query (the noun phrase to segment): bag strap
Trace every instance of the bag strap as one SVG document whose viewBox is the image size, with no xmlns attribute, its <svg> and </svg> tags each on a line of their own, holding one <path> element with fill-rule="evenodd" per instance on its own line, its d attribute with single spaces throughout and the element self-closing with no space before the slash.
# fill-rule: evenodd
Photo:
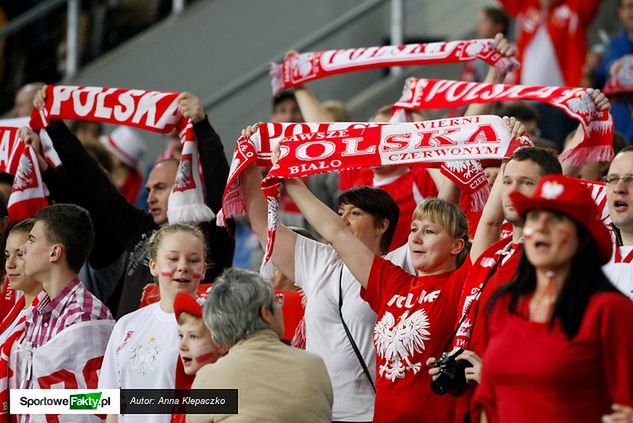
<svg viewBox="0 0 633 423">
<path fill-rule="evenodd" d="M 364 360 L 361 354 L 343 317 L 342 312 L 343 299 L 342 290 L 342 277 L 343 269 L 342 267 L 339 276 L 339 300 L 338 307 L 340 318 L 348 339 L 359 362 L 375 394 L 376 389 L 370 373 Z"/>
</svg>

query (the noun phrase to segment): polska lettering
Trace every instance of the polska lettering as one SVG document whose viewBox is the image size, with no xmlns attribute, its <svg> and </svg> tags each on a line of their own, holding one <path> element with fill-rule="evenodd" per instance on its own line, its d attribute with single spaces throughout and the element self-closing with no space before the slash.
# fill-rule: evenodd
<svg viewBox="0 0 633 423">
<path fill-rule="evenodd" d="M 178 121 L 178 105 L 176 101 L 177 94 L 155 91 L 133 90 L 95 87 L 55 86 L 52 89 L 52 96 L 47 96 L 47 108 L 49 112 L 49 118 L 86 119 L 130 125 L 161 132 Z"/>
<path fill-rule="evenodd" d="M 546 101 L 556 93 L 563 99 L 570 98 L 584 90 L 580 88 L 576 89 L 569 89 L 557 87 L 510 85 L 498 84 L 488 84 L 473 82 L 442 80 L 408 78 L 402 96 L 395 106 L 406 108 L 418 108 L 424 105 L 432 104 L 437 108 L 467 104 L 478 101 L 491 102 L 501 100 L 509 100 L 528 99 Z"/>
<path fill-rule="evenodd" d="M 0 127 L 0 171 L 15 175 L 18 166 L 19 160 L 22 155 L 24 148 L 24 144 L 18 141 L 18 127 Z"/>
</svg>

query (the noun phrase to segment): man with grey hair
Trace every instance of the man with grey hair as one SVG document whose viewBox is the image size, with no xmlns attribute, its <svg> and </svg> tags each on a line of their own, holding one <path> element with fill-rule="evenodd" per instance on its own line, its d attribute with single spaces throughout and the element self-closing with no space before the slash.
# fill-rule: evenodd
<svg viewBox="0 0 633 423">
<path fill-rule="evenodd" d="M 280 341 L 284 328 L 281 308 L 273 292 L 271 283 L 255 272 L 235 268 L 226 270 L 217 280 L 204 305 L 203 318 L 217 344 L 229 348 L 229 354 L 213 364 L 206 365 L 199 370 L 193 384 L 192 389 L 238 389 L 238 415 L 188 415 L 188 422 L 251 421 L 292 422 L 304 421 L 317 422 L 330 422 L 333 397 L 331 383 L 323 361 L 318 355 L 290 347 Z"/>
</svg>

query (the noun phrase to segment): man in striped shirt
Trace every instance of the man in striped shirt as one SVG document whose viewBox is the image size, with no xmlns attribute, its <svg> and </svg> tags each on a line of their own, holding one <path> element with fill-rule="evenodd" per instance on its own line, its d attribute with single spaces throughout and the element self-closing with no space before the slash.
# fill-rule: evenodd
<svg viewBox="0 0 633 423">
<path fill-rule="evenodd" d="M 42 208 L 34 217 L 36 222 L 28 237 L 28 241 L 21 248 L 25 265 L 25 274 L 41 282 L 44 289 L 38 296 L 39 303 L 27 317 L 25 325 L 25 336 L 22 343 L 29 351 L 35 352 L 53 341 L 60 345 L 58 334 L 71 326 L 84 322 L 103 321 L 112 321 L 112 317 L 106 306 L 88 291 L 84 287 L 77 275 L 92 248 L 94 241 L 94 230 L 88 212 L 79 206 L 68 204 L 59 204 Z M 102 325 L 95 325 L 94 338 L 105 337 L 105 344 L 93 338 L 90 343 L 71 342 L 74 357 L 98 357 L 103 355 L 109 332 L 95 329 Z M 91 325 L 86 325 L 88 329 L 81 332 L 83 337 L 92 337 Z M 91 385 L 96 382 L 86 377 L 85 384 Z M 20 381 L 31 387 L 35 387 L 31 381 Z M 67 367 L 67 363 L 51 363 L 54 367 L 58 364 Z M 63 355 L 69 356 L 69 351 L 60 352 Z M 78 363 L 79 369 L 86 363 Z M 64 367 L 65 370 L 75 370 Z"/>
</svg>

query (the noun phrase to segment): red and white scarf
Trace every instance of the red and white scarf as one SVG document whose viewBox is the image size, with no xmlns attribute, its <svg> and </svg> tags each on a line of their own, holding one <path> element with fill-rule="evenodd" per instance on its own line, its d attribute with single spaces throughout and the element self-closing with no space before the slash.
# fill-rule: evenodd
<svg viewBox="0 0 633 423">
<path fill-rule="evenodd" d="M 591 89 L 568 87 L 525 86 L 517 85 L 491 84 L 471 82 L 409 78 L 404 87 L 402 97 L 394 105 L 395 113 L 408 109 L 436 108 L 453 107 L 467 104 L 519 100 L 531 100 L 543 102 L 559 108 L 582 125 L 584 133 L 584 139 L 578 146 L 560 155 L 559 160 L 569 160 L 580 165 L 592 161 L 610 161 L 613 156 L 612 140 L 613 136 L 613 122 L 611 114 L 607 111 L 598 111 L 591 97 Z"/>
<path fill-rule="evenodd" d="M 332 131 L 350 131 L 354 130 L 376 128 L 391 124 L 367 122 L 335 122 L 333 123 L 262 123 L 254 133 L 248 138 L 240 137 L 236 142 L 227 182 L 222 199 L 222 208 L 217 217 L 217 224 L 224 227 L 226 218 L 246 213 L 245 204 L 239 178 L 244 169 L 254 162 L 258 167 L 269 168 L 273 165 L 271 159 L 273 149 L 287 137 L 297 136 L 296 142 L 313 140 L 315 136 L 323 136 Z M 474 122 L 473 118 L 442 119 L 442 126 L 446 123 L 453 126 L 465 123 Z M 480 136 L 483 142 L 487 136 L 496 137 L 496 133 L 490 133 L 490 127 L 483 125 L 475 137 Z M 437 157 L 432 160 L 427 160 L 423 163 L 435 166 L 447 159 Z M 365 148 L 358 141 L 348 141 L 350 150 Z M 412 130 L 426 126 L 425 122 L 407 124 Z M 514 141 L 513 150 L 520 146 L 525 146 L 525 139 Z M 438 137 L 443 132 L 448 132 L 444 129 L 436 129 Z M 364 167 L 359 162 L 354 167 Z M 434 126 L 433 122 L 427 125 Z"/>
<path fill-rule="evenodd" d="M 486 178 L 484 172 L 483 167 L 479 161 L 470 160 L 464 161 L 448 161 L 443 163 L 440 168 L 441 173 L 459 186 L 464 194 L 468 196 L 470 203 L 469 212 L 481 212 L 483 209 L 491 191 L 491 187 Z M 401 109 L 393 113 L 389 123 L 397 123 L 412 122 L 411 114 L 406 110 Z M 529 139 L 526 137 L 525 141 L 529 143 Z"/>
<path fill-rule="evenodd" d="M 67 86 L 56 86 L 48 85 L 45 106 L 42 110 L 35 109 L 31 117 L 31 127 L 35 130 L 45 128 L 51 119 L 89 120 L 129 126 L 160 133 L 169 133 L 176 128 L 183 144 L 183 155 L 169 199 L 168 216 L 170 223 L 210 221 L 214 218 L 214 214 L 204 202 L 198 167 L 198 153 L 192 123 L 180 114 L 176 100 L 179 93 L 111 88 Z"/>
<path fill-rule="evenodd" d="M 494 40 L 490 39 L 470 40 L 388 46 L 370 47 L 312 52 L 291 55 L 281 64 L 271 64 L 270 72 L 273 96 L 277 95 L 285 89 L 304 84 L 310 81 L 338 74 L 383 67 L 420 65 L 463 62 L 480 59 L 495 67 L 500 74 L 505 74 L 519 66 L 517 59 L 503 56 L 497 52 Z"/>
<path fill-rule="evenodd" d="M 13 328 L 6 338 L 4 343 L 0 346 L 0 422 L 8 422 L 9 388 L 9 378 L 14 377 L 14 369 L 11 369 L 9 364 L 11 351 L 16 341 L 20 340 L 24 334 L 27 314 L 24 314 Z M 7 329 L 12 322 L 24 308 L 25 304 L 25 298 L 23 295 L 15 304 L 8 316 L 2 321 L 2 332 Z M 30 306 L 33 307 L 39 303 L 36 297 Z"/>
<path fill-rule="evenodd" d="M 468 117 L 399 124 L 393 124 L 292 135 L 283 139 L 280 149 L 280 161 L 271 170 L 262 182 L 262 189 L 268 200 L 268 240 L 266 259 L 271 256 L 277 220 L 278 195 L 282 179 L 299 177 L 328 172 L 365 167 L 391 165 L 406 165 L 422 163 L 435 164 L 458 160 L 500 159 L 506 157 L 517 148 L 522 145 L 520 140 L 513 140 L 507 127 L 499 116 L 473 116 Z"/>
<path fill-rule="evenodd" d="M 15 177 L 11 194 L 7 201 L 10 225 L 31 216 L 39 209 L 47 205 L 45 198 L 46 190 L 42 180 L 36 158 L 31 148 L 26 146 L 18 136 L 18 129 L 29 124 L 29 118 L 12 119 L 0 120 L 0 172 L 5 172 Z M 58 166 L 59 159 L 47 134 L 43 131 L 41 135 L 42 148 L 46 159 L 52 166 Z"/>
</svg>

